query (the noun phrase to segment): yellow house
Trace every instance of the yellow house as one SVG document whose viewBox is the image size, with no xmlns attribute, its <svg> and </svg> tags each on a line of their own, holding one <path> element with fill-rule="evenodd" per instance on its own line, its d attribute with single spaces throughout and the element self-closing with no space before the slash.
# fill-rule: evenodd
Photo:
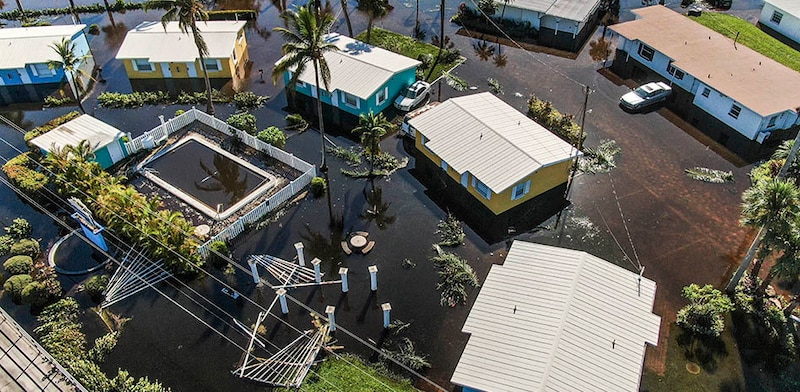
<svg viewBox="0 0 800 392">
<path fill-rule="evenodd" d="M 418 150 L 496 215 L 522 204 L 566 182 L 573 162 L 581 154 L 554 134 L 490 93 L 486 92 L 467 96 L 452 98 L 410 120 L 409 124 Z"/>
<path fill-rule="evenodd" d="M 185 34 L 179 30 L 178 22 L 168 22 L 165 28 L 162 22 L 146 21 L 129 31 L 116 57 L 123 62 L 129 79 L 139 79 L 200 78 L 204 76 L 197 49 L 191 33 Z M 209 78 L 224 79 L 243 76 L 249 58 L 244 30 L 245 21 L 209 21 L 198 23 L 198 28 L 208 48 L 208 54 L 204 59 Z"/>
</svg>

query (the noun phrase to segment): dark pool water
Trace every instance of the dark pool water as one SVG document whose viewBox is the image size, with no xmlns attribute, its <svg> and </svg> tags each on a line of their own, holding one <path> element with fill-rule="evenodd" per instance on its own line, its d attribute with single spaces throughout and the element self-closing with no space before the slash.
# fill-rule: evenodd
<svg viewBox="0 0 800 392">
<path fill-rule="evenodd" d="M 243 199 L 254 190 L 269 180 L 265 177 L 234 160 L 195 140 L 190 140 L 172 149 L 146 166 L 157 171 L 156 175 L 165 181 L 214 210 L 221 204 L 220 213 Z"/>
</svg>

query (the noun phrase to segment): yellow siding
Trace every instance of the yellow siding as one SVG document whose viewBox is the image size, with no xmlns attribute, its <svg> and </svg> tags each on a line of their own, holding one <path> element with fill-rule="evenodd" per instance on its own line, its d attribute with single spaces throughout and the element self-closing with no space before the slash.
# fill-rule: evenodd
<svg viewBox="0 0 800 392">
<path fill-rule="evenodd" d="M 474 197 L 497 215 L 528 201 L 567 181 L 574 160 L 570 160 L 549 166 L 544 167 L 522 179 L 507 189 L 498 194 L 492 193 L 489 200 L 475 190 L 472 184 L 473 175 L 469 174 L 466 190 Z M 422 135 L 416 130 L 415 147 L 424 155 L 435 164 L 441 168 L 442 160 L 431 151 L 422 145 Z M 524 196 L 516 200 L 512 200 L 512 193 L 515 185 L 531 180 L 529 192 Z M 447 173 L 456 183 L 461 184 L 461 173 L 457 172 L 448 166 Z"/>
<path fill-rule="evenodd" d="M 231 78 L 231 73 L 230 62 L 228 58 L 223 59 L 214 59 L 219 61 L 221 65 L 221 69 L 218 71 L 208 71 L 209 78 Z M 203 76 L 203 70 L 200 61 L 196 59 L 195 64 L 195 68 L 197 71 L 197 77 L 202 78 Z"/>
<path fill-rule="evenodd" d="M 245 77 L 246 67 L 249 61 L 248 45 L 245 37 L 244 29 L 239 31 L 234 49 L 235 55 L 230 58 L 227 65 L 229 70 L 234 70 L 232 75 L 238 78 Z"/>
<path fill-rule="evenodd" d="M 130 59 L 126 59 L 122 61 L 129 79 L 163 79 L 164 76 L 161 70 L 160 64 L 153 64 L 154 70 L 149 72 L 145 71 L 138 71 L 134 69 L 133 64 L 134 60 Z"/>
</svg>

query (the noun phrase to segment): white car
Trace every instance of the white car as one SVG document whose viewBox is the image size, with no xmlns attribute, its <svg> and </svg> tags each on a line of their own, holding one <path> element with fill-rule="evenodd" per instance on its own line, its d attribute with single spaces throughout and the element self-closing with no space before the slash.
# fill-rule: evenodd
<svg viewBox="0 0 800 392">
<path fill-rule="evenodd" d="M 410 86 L 399 96 L 394 100 L 394 106 L 401 111 L 409 111 L 415 106 L 421 103 L 425 99 L 426 99 L 430 90 L 430 84 L 423 81 L 417 81 Z"/>
<path fill-rule="evenodd" d="M 625 108 L 632 110 L 642 109 L 656 103 L 665 101 L 670 95 L 672 91 L 670 86 L 662 82 L 652 82 L 645 84 L 624 95 L 620 99 L 620 104 Z"/>
</svg>

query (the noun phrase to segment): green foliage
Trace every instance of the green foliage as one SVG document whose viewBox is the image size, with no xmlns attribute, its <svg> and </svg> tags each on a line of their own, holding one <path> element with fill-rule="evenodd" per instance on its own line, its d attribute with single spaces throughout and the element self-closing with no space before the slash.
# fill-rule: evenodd
<svg viewBox="0 0 800 392">
<path fill-rule="evenodd" d="M 258 133 L 257 138 L 262 141 L 274 146 L 278 148 L 283 148 L 286 143 L 286 135 L 279 127 L 271 126 Z"/>
<path fill-rule="evenodd" d="M 2 264 L 7 273 L 11 275 L 30 274 L 33 268 L 33 261 L 31 257 L 26 255 L 19 255 L 11 257 Z"/>
<path fill-rule="evenodd" d="M 207 101 L 207 96 L 205 92 L 179 92 L 177 96 L 172 97 L 167 93 L 163 91 L 156 91 L 152 92 L 134 92 L 130 93 L 104 92 L 98 96 L 98 103 L 101 107 L 112 108 L 131 108 L 140 107 L 146 105 L 174 104 L 187 105 L 203 104 Z M 216 90 L 212 90 L 212 102 L 230 102 L 231 98 Z"/>
<path fill-rule="evenodd" d="M 84 289 L 89 296 L 93 299 L 98 299 L 102 298 L 103 293 L 107 287 L 109 282 L 109 278 L 108 275 L 95 275 L 88 279 L 84 284 Z"/>
<path fill-rule="evenodd" d="M 113 331 L 95 339 L 94 345 L 89 352 L 89 358 L 97 363 L 103 363 L 108 355 L 113 350 L 117 343 L 119 338 L 119 331 Z"/>
<path fill-rule="evenodd" d="M 42 16 L 49 16 L 68 15 L 73 13 L 70 7 L 63 8 L 26 9 L 24 15 L 17 9 L 4 12 L 0 12 L 0 19 L 11 20 L 25 20 L 28 18 L 36 18 Z M 128 10 L 142 9 L 145 2 L 139 2 L 118 0 L 110 4 L 109 10 L 118 12 Z M 87 5 L 74 5 L 75 12 L 81 14 L 97 14 L 107 12 L 105 5 L 100 3 Z"/>
<path fill-rule="evenodd" d="M 22 299 L 22 293 L 24 288 L 33 281 L 32 277 L 26 273 L 21 275 L 16 275 L 12 276 L 6 280 L 3 286 L 4 291 L 12 297 L 15 302 L 20 302 Z"/>
<path fill-rule="evenodd" d="M 532 95 L 528 102 L 528 115 L 540 124 L 564 140 L 575 146 L 579 146 L 586 137 L 586 135 L 574 120 L 574 116 L 562 114 L 554 108 L 551 102 L 542 100 Z"/>
<path fill-rule="evenodd" d="M 177 110 L 176 110 L 173 117 L 177 117 L 185 113 L 185 110 L 179 109 Z"/>
<path fill-rule="evenodd" d="M 248 91 L 246 92 L 240 92 L 233 95 L 232 101 L 236 104 L 237 109 L 242 110 L 249 110 L 259 108 L 264 105 L 269 98 L 268 96 L 259 96 L 252 92 Z"/>
<path fill-rule="evenodd" d="M 71 97 L 66 96 L 66 97 L 59 98 L 52 96 L 46 96 L 44 100 L 44 107 L 57 107 L 74 103 L 74 99 Z"/>
<path fill-rule="evenodd" d="M 4 235 L 0 236 L 0 256 L 7 255 L 10 251 L 11 246 L 16 242 L 11 236 L 7 235 Z"/>
<path fill-rule="evenodd" d="M 31 152 L 25 152 L 9 160 L 2 166 L 2 170 L 13 184 L 18 187 L 23 191 L 30 194 L 38 191 L 44 188 L 48 182 L 48 177 L 41 173 L 35 170 L 35 163 L 30 157 Z"/>
<path fill-rule="evenodd" d="M 721 292 L 710 285 L 706 285 L 702 287 L 696 284 L 692 284 L 683 288 L 682 295 L 691 302 L 680 310 L 677 315 L 677 324 L 684 329 L 694 335 L 706 337 L 719 337 L 724 329 L 724 314 L 733 310 L 733 304 L 730 299 Z"/>
<path fill-rule="evenodd" d="M 479 287 L 480 283 L 473 269 L 466 261 L 455 254 L 443 251 L 437 244 L 433 246 L 437 254 L 430 259 L 439 269 L 439 282 L 436 289 L 441 291 L 440 305 L 454 307 L 459 303 L 464 304 L 468 295 L 467 291 L 469 287 Z"/>
<path fill-rule="evenodd" d="M 390 374 L 385 370 L 369 364 L 355 355 L 346 353 L 333 356 L 329 356 L 309 374 L 302 387 L 303 392 L 324 392 L 335 390 L 361 392 L 382 391 L 389 390 L 397 392 L 417 392 L 409 381 Z"/>
<path fill-rule="evenodd" d="M 373 45 L 405 56 L 414 59 L 420 58 L 421 55 L 430 55 L 435 59 L 439 54 L 439 48 L 434 45 L 420 41 L 418 41 L 411 37 L 383 29 L 374 27 L 371 33 L 371 45 Z M 444 51 L 450 53 L 442 57 L 426 81 L 430 82 L 438 78 L 446 70 L 453 68 L 461 59 L 460 52 L 449 50 Z M 362 41 L 366 41 L 366 32 L 363 32 L 354 38 Z"/>
<path fill-rule="evenodd" d="M 32 139 L 45 133 L 59 126 L 80 116 L 82 114 L 77 111 L 71 111 L 71 112 L 56 118 L 52 120 L 41 126 L 35 128 L 25 133 L 24 138 L 25 141 L 28 142 Z"/>
<path fill-rule="evenodd" d="M 694 167 L 685 169 L 686 174 L 691 178 L 697 180 L 712 183 L 724 183 L 733 181 L 734 176 L 732 171 L 725 171 L 701 167 Z"/>
<path fill-rule="evenodd" d="M 88 33 L 92 35 L 99 35 L 100 31 L 99 25 L 95 23 L 96 24 L 91 24 L 88 28 Z"/>
<path fill-rule="evenodd" d="M 325 179 L 321 177 L 314 177 L 311 182 L 310 188 L 311 192 L 314 197 L 321 197 L 326 190 L 327 186 Z"/>
<path fill-rule="evenodd" d="M 34 307 L 41 307 L 47 304 L 51 300 L 51 295 L 46 284 L 42 282 L 34 281 L 24 287 L 21 293 L 22 302 L 32 305 Z"/>
<path fill-rule="evenodd" d="M 344 160 L 347 164 L 351 166 L 355 166 L 360 165 L 362 161 L 361 158 L 363 154 L 361 150 L 354 148 L 356 147 L 347 148 L 339 146 L 334 147 L 330 147 L 326 148 L 326 151 L 335 157 Z"/>
<path fill-rule="evenodd" d="M 30 237 L 32 233 L 32 228 L 29 222 L 22 218 L 15 218 L 10 226 L 6 227 L 5 230 L 6 234 L 10 236 L 16 240 L 21 240 Z"/>
<path fill-rule="evenodd" d="M 216 268 L 220 269 L 226 266 L 228 263 L 227 257 L 229 253 L 228 245 L 223 241 L 218 240 L 212 242 L 209 246 L 210 254 L 209 252 L 208 260 L 209 264 Z"/>
<path fill-rule="evenodd" d="M 244 112 L 246 113 L 237 113 L 232 115 L 227 118 L 226 123 L 231 126 L 247 133 L 251 135 L 255 135 L 257 131 L 256 124 L 256 118 L 254 115 Z"/>
<path fill-rule="evenodd" d="M 488 78 L 487 81 L 488 86 L 489 84 L 490 90 L 491 92 L 496 95 L 503 95 L 504 91 L 502 86 L 497 79 L 492 78 Z"/>
<path fill-rule="evenodd" d="M 286 130 L 291 130 L 304 131 L 308 127 L 308 123 L 300 114 L 292 113 L 285 116 L 285 120 L 287 124 Z"/>
<path fill-rule="evenodd" d="M 445 220 L 440 220 L 437 226 L 438 228 L 435 234 L 439 234 L 441 239 L 437 244 L 441 246 L 456 246 L 461 245 L 465 237 L 465 235 L 462 224 L 454 215 L 448 213 L 448 214 Z"/>
<path fill-rule="evenodd" d="M 34 239 L 22 239 L 13 244 L 10 249 L 10 253 L 13 255 L 27 255 L 33 258 L 37 258 L 41 254 L 41 250 L 40 245 L 38 241 Z"/>
<path fill-rule="evenodd" d="M 614 140 L 601 140 L 599 145 L 596 148 L 586 147 L 583 156 L 579 159 L 578 168 L 581 172 L 589 174 L 597 174 L 610 172 L 616 165 L 616 156 L 621 150 Z"/>
<path fill-rule="evenodd" d="M 409 338 L 403 338 L 397 345 L 397 349 L 392 349 L 382 348 L 382 351 L 389 356 L 412 369 L 419 370 L 431 367 L 431 365 L 426 355 L 417 353 L 413 343 Z"/>
<path fill-rule="evenodd" d="M 754 167 L 749 174 L 752 185 L 758 183 L 762 181 L 770 181 L 776 178 L 786 158 L 782 159 L 774 159 L 764 162 L 759 165 Z"/>
</svg>

